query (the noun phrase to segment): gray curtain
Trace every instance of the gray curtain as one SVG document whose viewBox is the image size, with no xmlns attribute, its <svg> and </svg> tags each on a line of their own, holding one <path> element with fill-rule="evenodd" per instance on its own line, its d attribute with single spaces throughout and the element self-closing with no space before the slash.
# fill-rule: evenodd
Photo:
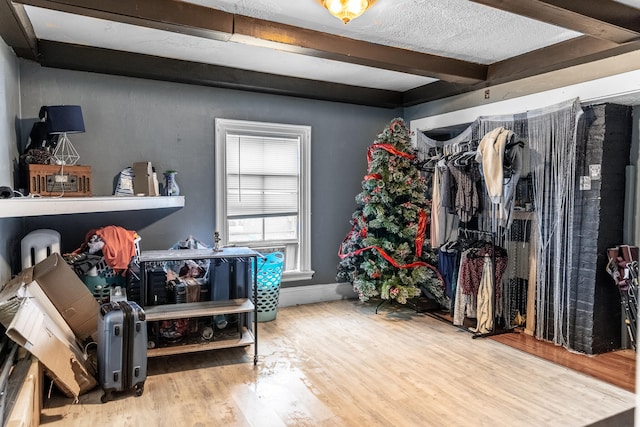
<svg viewBox="0 0 640 427">
<path fill-rule="evenodd" d="M 570 296 L 574 291 L 575 281 L 571 280 L 571 260 L 573 236 L 574 194 L 576 187 L 575 165 L 578 122 L 582 112 L 578 98 L 543 108 L 509 115 L 483 116 L 478 118 L 454 138 L 444 141 L 439 141 L 428 137 L 423 130 L 417 132 L 417 150 L 422 159 L 428 158 L 433 148 L 452 151 L 459 147 L 473 147 L 487 133 L 500 126 L 513 131 L 525 143 L 524 162 L 522 176 L 532 173 L 535 225 L 532 231 L 532 243 L 537 244 L 536 315 L 536 337 L 569 348 L 572 334 L 569 319 L 576 315 Z M 499 232 L 489 206 L 485 204 L 479 223 L 481 229 Z M 502 231 L 500 242 L 505 240 L 506 231 Z M 510 319 L 506 319 L 507 327 Z M 504 297 L 508 299 L 508 292 Z"/>
</svg>

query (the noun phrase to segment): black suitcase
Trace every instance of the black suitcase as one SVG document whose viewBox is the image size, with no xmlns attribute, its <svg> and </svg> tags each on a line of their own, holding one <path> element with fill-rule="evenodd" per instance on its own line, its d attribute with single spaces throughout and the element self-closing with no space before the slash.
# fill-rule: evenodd
<svg viewBox="0 0 640 427">
<path fill-rule="evenodd" d="M 139 266 L 131 263 L 130 267 L 127 271 L 126 276 L 126 296 L 129 301 L 133 301 L 137 302 L 140 306 L 144 306 L 142 298 L 141 285 L 141 272 Z"/>
<path fill-rule="evenodd" d="M 104 392 L 100 400 L 104 403 L 110 399 L 113 392 L 134 389 L 137 397 L 143 393 L 147 372 L 147 330 L 146 317 L 142 308 L 135 301 L 112 301 L 101 306 L 98 324 L 98 370 L 99 380 Z"/>
<path fill-rule="evenodd" d="M 246 258 L 238 258 L 233 260 L 221 259 L 213 259 L 211 265 L 211 272 L 212 300 L 217 301 L 240 298 L 250 295 L 252 287 L 252 264 L 253 260 Z"/>
<path fill-rule="evenodd" d="M 253 260 L 249 258 L 236 258 L 232 259 L 215 259 L 211 261 L 210 271 L 212 295 L 212 300 L 219 301 L 248 297 L 252 297 L 253 271 Z M 232 326 L 239 332 L 245 326 L 250 325 L 253 321 L 253 313 L 244 313 L 233 315 L 217 315 L 214 319 L 217 329 L 224 329 L 228 326 Z"/>
<path fill-rule="evenodd" d="M 167 304 L 168 302 L 168 295 L 166 287 L 167 281 L 167 273 L 161 268 L 146 271 L 146 282 L 146 288 L 144 291 L 144 305 L 147 306 Z"/>
</svg>

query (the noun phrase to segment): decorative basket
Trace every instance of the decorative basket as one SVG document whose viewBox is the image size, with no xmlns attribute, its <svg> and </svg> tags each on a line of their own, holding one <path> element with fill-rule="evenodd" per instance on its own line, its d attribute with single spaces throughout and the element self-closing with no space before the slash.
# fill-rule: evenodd
<svg viewBox="0 0 640 427">
<path fill-rule="evenodd" d="M 274 320 L 276 317 L 279 297 L 279 293 L 283 267 L 284 255 L 282 252 L 274 252 L 266 255 L 262 258 L 258 258 L 257 285 L 257 293 L 258 297 L 257 306 L 258 315 L 257 318 L 258 322 L 265 322 Z"/>
</svg>

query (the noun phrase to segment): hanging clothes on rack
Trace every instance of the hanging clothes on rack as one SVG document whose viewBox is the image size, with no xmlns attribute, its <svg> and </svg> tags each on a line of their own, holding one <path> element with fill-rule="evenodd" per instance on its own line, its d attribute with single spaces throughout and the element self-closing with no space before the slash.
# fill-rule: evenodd
<svg viewBox="0 0 640 427">
<path fill-rule="evenodd" d="M 517 191 L 517 187 L 522 171 L 522 154 L 524 142 L 516 139 L 515 134 L 507 143 L 505 147 L 505 151 L 503 159 L 503 194 L 502 201 L 499 205 L 498 210 L 498 215 L 499 225 L 506 228 L 511 227 L 514 218 L 513 214 L 514 210 Z"/>
<path fill-rule="evenodd" d="M 497 127 L 485 135 L 479 143 L 476 157 L 476 161 L 481 164 L 481 172 L 491 203 L 497 206 L 496 218 L 498 225 L 506 228 L 510 227 L 513 220 L 513 210 L 517 185 L 522 167 L 522 148 L 525 144 L 517 138 L 514 132 L 503 127 Z"/>
<path fill-rule="evenodd" d="M 502 275 L 506 269 L 508 261 L 508 256 L 505 249 L 499 246 L 495 246 L 490 242 L 480 241 L 480 246 L 470 248 L 465 253 L 465 258 L 462 267 L 462 277 L 460 278 L 463 290 L 465 294 L 472 293 L 477 294 L 480 283 L 481 283 L 484 263 L 484 258 L 494 259 L 496 266 L 495 278 L 496 280 L 496 287 L 499 291 L 499 286 Z"/>
<path fill-rule="evenodd" d="M 438 251 L 438 269 L 440 272 L 445 284 L 445 292 L 449 299 L 453 301 L 455 294 L 455 286 L 457 282 L 457 276 L 459 264 L 459 252 L 456 248 L 444 243 Z"/>
<path fill-rule="evenodd" d="M 475 219 L 480 210 L 482 194 L 480 190 L 481 176 L 475 158 L 478 142 L 470 132 L 464 132 L 444 145 L 430 139 L 428 145 L 419 144 L 419 155 L 423 164 L 422 169 L 434 174 L 428 177 L 434 188 L 439 185 L 439 191 L 434 190 L 435 195 L 432 206 L 432 215 L 431 242 L 433 247 L 438 247 L 447 241 L 455 238 L 455 233 L 461 221 L 466 224 Z"/>
<path fill-rule="evenodd" d="M 508 256 L 505 249 L 495 245 L 492 238 L 492 242 L 478 240 L 461 254 L 456 293 L 455 298 L 454 315 L 453 324 L 459 326 L 463 325 L 464 317 L 476 318 L 477 326 L 473 331 L 481 334 L 488 333 L 494 329 L 494 317 L 502 311 L 500 301 L 502 276 L 506 269 L 508 261 Z M 478 233 L 490 235 L 490 232 L 474 231 Z M 467 234 L 475 230 L 466 230 Z"/>
<path fill-rule="evenodd" d="M 440 229 L 439 227 L 441 219 L 440 218 L 440 211 L 442 207 L 442 198 L 441 193 L 442 189 L 441 182 L 441 173 L 435 166 L 433 170 L 432 183 L 431 211 L 430 232 L 430 244 L 432 248 L 438 248 L 441 244 L 442 235 L 439 233 Z"/>
<path fill-rule="evenodd" d="M 492 279 L 494 268 L 490 256 L 484 256 L 483 268 L 482 273 L 482 278 L 478 290 L 476 317 L 477 321 L 477 326 L 471 330 L 474 332 L 485 334 L 491 332 L 494 328 L 495 298 L 494 293 L 497 293 Z"/>
<path fill-rule="evenodd" d="M 453 156 L 448 161 L 447 166 L 449 170 L 456 189 L 454 204 L 455 211 L 459 218 L 460 222 L 467 223 L 472 220 L 477 213 L 480 206 L 480 196 L 478 190 L 478 184 L 482 178 L 476 164 L 469 158 L 463 159 Z"/>
<path fill-rule="evenodd" d="M 431 247 L 436 248 L 442 246 L 445 242 L 456 239 L 459 225 L 459 219 L 451 207 L 451 184 L 450 173 L 446 164 L 446 160 L 443 156 L 436 164 L 433 175 L 433 192 L 431 217 Z"/>
<path fill-rule="evenodd" d="M 476 157 L 476 161 L 482 164 L 482 171 L 489 196 L 492 202 L 495 204 L 501 203 L 503 184 L 503 162 L 504 150 L 508 137 L 512 136 L 513 132 L 507 130 L 503 127 L 498 127 L 485 135 L 479 143 Z"/>
<path fill-rule="evenodd" d="M 453 318 L 452 323 L 456 326 L 463 326 L 465 317 L 472 318 L 476 318 L 477 316 L 476 312 L 477 308 L 477 295 L 472 293 L 463 293 L 463 289 L 461 285 L 462 267 L 466 255 L 463 251 L 460 255 L 460 262 L 458 266 L 457 281 L 456 285 L 454 301 Z"/>
</svg>

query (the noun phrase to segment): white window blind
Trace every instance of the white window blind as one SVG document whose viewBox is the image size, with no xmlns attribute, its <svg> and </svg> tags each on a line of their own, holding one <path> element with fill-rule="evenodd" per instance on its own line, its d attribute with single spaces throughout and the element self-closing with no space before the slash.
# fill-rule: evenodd
<svg viewBox="0 0 640 427">
<path fill-rule="evenodd" d="M 299 208 L 299 169 L 300 143 L 299 138 L 283 138 L 259 137 L 248 135 L 238 135 L 228 134 L 226 139 L 227 203 L 227 218 L 262 216 L 297 215 Z"/>
<path fill-rule="evenodd" d="M 309 280 L 314 274 L 311 264 L 311 126 L 249 121 L 215 118 L 216 230 L 220 232 L 222 246 L 230 244 L 252 248 L 260 252 L 280 251 L 286 254 L 282 281 Z"/>
</svg>

